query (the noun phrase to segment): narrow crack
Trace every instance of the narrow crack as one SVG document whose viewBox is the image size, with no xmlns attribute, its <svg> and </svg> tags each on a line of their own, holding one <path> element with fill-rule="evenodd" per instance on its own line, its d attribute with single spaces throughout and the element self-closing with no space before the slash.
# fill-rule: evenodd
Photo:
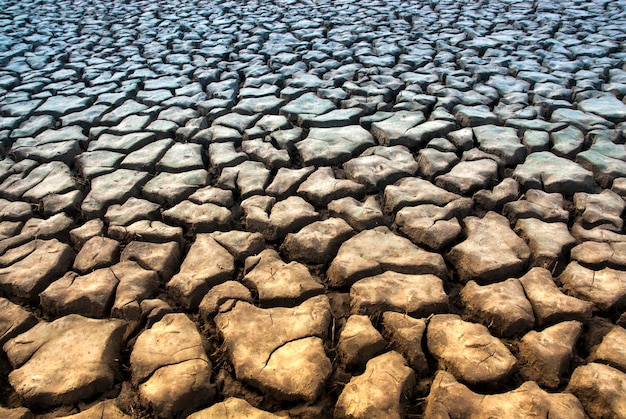
<svg viewBox="0 0 626 419">
<path fill-rule="evenodd" d="M 278 346 L 273 350 L 272 350 L 267 358 L 261 371 L 265 369 L 269 363 L 272 357 L 275 353 L 286 345 L 290 343 L 309 338 L 319 338 L 319 336 L 311 335 L 307 335 L 309 336 L 304 336 L 296 338 L 286 341 Z"/>
<path fill-rule="evenodd" d="M 191 361 L 200 361 L 204 362 L 210 367 L 211 363 L 206 359 L 196 357 L 192 358 L 191 358 L 177 362 L 167 363 L 168 364 L 163 364 L 158 367 L 151 373 L 145 378 L 137 382 L 138 386 L 150 380 L 156 373 L 158 371 L 166 367 L 183 364 L 184 363 Z"/>
</svg>

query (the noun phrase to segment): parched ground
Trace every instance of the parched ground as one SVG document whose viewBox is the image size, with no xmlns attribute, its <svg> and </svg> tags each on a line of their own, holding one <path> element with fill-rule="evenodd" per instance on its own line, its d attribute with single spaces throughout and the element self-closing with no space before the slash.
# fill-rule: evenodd
<svg viewBox="0 0 626 419">
<path fill-rule="evenodd" d="M 287 1 L 0 1 L 0 418 L 148 418 L 462 418 L 626 418 L 626 237 L 623 217 L 626 194 L 626 4 L 623 0 L 571 1 Z"/>
</svg>

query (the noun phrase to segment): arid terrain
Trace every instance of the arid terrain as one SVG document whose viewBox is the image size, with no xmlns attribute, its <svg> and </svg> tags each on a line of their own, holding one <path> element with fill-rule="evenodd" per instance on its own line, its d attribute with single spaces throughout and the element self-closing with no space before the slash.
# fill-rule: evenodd
<svg viewBox="0 0 626 419">
<path fill-rule="evenodd" d="M 0 418 L 448 418 L 626 418 L 626 146 L 626 1 L 495 0 L 491 1 L 328 0 L 206 1 L 0 0 Z"/>
</svg>

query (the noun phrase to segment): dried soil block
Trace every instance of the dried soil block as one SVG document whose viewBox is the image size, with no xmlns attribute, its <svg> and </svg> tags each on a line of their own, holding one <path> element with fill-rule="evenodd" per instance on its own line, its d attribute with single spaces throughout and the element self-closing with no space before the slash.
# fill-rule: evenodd
<svg viewBox="0 0 626 419">
<path fill-rule="evenodd" d="M 371 146 L 375 145 L 374 139 L 368 131 L 358 125 L 348 125 L 350 126 L 327 128 L 312 128 L 309 132 L 308 136 L 301 141 L 297 142 L 295 146 L 302 158 L 304 165 L 323 166 L 339 165 L 348 161 L 354 156 L 361 153 Z"/>
<path fill-rule="evenodd" d="M 523 288 L 518 279 L 510 279 L 492 285 L 479 286 L 473 281 L 468 282 L 461 292 L 461 300 L 464 306 L 464 314 L 473 320 L 485 325 L 495 335 L 501 337 L 509 337 L 523 334 L 532 329 L 535 321 L 532 307 L 526 296 Z"/>
<path fill-rule="evenodd" d="M 9 382 L 28 407 L 47 408 L 63 404 L 74 404 L 84 399 L 88 399 L 108 390 L 113 386 L 125 323 L 118 320 L 100 320 L 90 319 L 77 315 L 69 315 L 50 323 L 42 322 L 26 332 L 7 342 L 3 347 L 14 369 L 9 375 Z"/>
<path fill-rule="evenodd" d="M 200 302 L 199 308 L 199 312 L 203 320 L 207 322 L 222 309 L 222 305 L 230 300 L 232 305 L 238 300 L 242 300 L 251 303 L 253 302 L 252 294 L 246 286 L 236 281 L 227 281 L 221 284 L 213 286 Z M 233 307 L 224 307 L 224 311 L 229 311 L 227 310 Z"/>
<path fill-rule="evenodd" d="M 386 343 L 381 334 L 376 330 L 367 316 L 359 315 L 350 315 L 340 334 L 337 347 L 337 351 L 342 363 L 348 368 L 364 366 L 370 359 L 384 351 Z"/>
<path fill-rule="evenodd" d="M 285 417 L 283 416 L 279 416 L 254 407 L 243 399 L 231 397 L 210 407 L 189 415 L 186 419 L 222 419 L 239 418 L 262 419 L 276 419 Z"/>
<path fill-rule="evenodd" d="M 383 224 L 383 214 L 377 201 L 375 196 L 369 196 L 362 202 L 350 197 L 340 198 L 330 202 L 328 205 L 328 209 L 331 215 L 344 219 L 354 230 L 359 231 L 374 228 Z"/>
<path fill-rule="evenodd" d="M 211 383 L 211 363 L 206 354 L 203 339 L 193 322 L 184 313 L 174 313 L 166 315 L 149 329 L 139 335 L 131 353 L 130 360 L 133 384 L 138 387 L 141 403 L 154 409 L 158 417 L 171 418 L 199 407 L 212 401 L 215 391 Z M 172 387 L 172 381 L 177 384 Z"/>
<path fill-rule="evenodd" d="M 456 267 L 461 281 L 465 282 L 472 280 L 482 284 L 498 281 L 518 275 L 523 271 L 532 253 L 525 242 L 510 229 L 508 219 L 494 212 L 489 212 L 481 219 L 474 217 L 468 217 L 464 220 L 467 239 L 454 247 L 448 254 L 449 261 Z"/>
<path fill-rule="evenodd" d="M 427 359 L 422 346 L 426 328 L 426 319 L 417 319 L 401 313 L 393 312 L 385 312 L 382 319 L 383 335 L 389 342 L 392 348 L 402 354 L 407 360 L 409 365 L 415 372 L 421 376 L 425 376 L 429 368 Z"/>
<path fill-rule="evenodd" d="M 559 277 L 558 280 L 562 285 L 563 290 L 568 294 L 580 299 L 588 301 L 594 304 L 597 309 L 604 311 L 608 311 L 614 309 L 623 309 L 626 304 L 626 278 L 621 271 L 615 270 L 610 268 L 606 268 L 596 271 L 584 267 L 575 262 L 571 262 Z"/>
<path fill-rule="evenodd" d="M 440 369 L 445 369 L 449 371 L 460 380 L 474 385 L 480 384 L 501 382 L 509 378 L 516 368 L 517 360 L 500 340 L 492 336 L 486 327 L 478 324 L 463 321 L 459 316 L 450 314 L 440 314 L 432 317 L 427 328 L 427 342 L 429 351 L 439 364 Z"/>
<path fill-rule="evenodd" d="M 626 397 L 624 397 L 626 386 L 626 374 L 610 366 L 597 363 L 591 363 L 578 367 L 573 373 L 565 390 L 573 394 L 578 398 L 588 414 L 592 417 L 597 418 L 621 418 L 626 417 Z"/>
<path fill-rule="evenodd" d="M 4 295 L 21 302 L 31 302 L 37 300 L 40 292 L 47 288 L 51 283 L 66 273 L 71 266 L 74 259 L 74 253 L 71 248 L 55 239 L 50 240 L 34 240 L 18 248 L 9 250 L 2 257 L 6 257 L 15 252 L 20 252 L 20 258 L 14 263 L 0 269 L 0 289 Z"/>
<path fill-rule="evenodd" d="M 136 241 L 131 241 L 124 249 L 121 254 L 121 260 L 125 260 L 136 261 L 142 268 L 156 272 L 161 280 L 165 282 L 170 280 L 174 273 L 179 269 L 181 256 L 179 246 L 177 242 L 155 243 Z"/>
<path fill-rule="evenodd" d="M 572 249 L 571 254 L 571 258 L 584 266 L 594 269 L 599 269 L 606 267 L 622 270 L 626 270 L 626 243 L 614 242 L 596 242 L 588 241 L 580 244 Z"/>
<path fill-rule="evenodd" d="M 548 223 L 532 218 L 518 220 L 515 226 L 515 232 L 527 241 L 529 247 L 532 253 L 531 262 L 534 266 L 542 267 L 552 271 L 559 263 L 562 264 L 568 259 L 569 250 L 576 244 L 576 240 L 569 232 L 567 224 L 563 223 Z"/>
<path fill-rule="evenodd" d="M 260 232 L 269 241 L 273 241 L 281 239 L 289 233 L 296 232 L 307 225 L 312 223 L 320 218 L 319 213 L 315 211 L 314 207 L 303 199 L 297 196 L 291 196 L 282 201 L 276 202 L 274 198 L 263 196 L 254 196 L 244 200 L 241 204 L 245 215 L 245 224 L 247 229 L 256 232 Z"/>
<path fill-rule="evenodd" d="M 238 301 L 231 310 L 218 314 L 215 318 L 215 323 L 224 340 L 229 359 L 233 365 L 237 379 L 242 380 L 266 393 L 281 400 L 303 400 L 311 402 L 319 396 L 332 370 L 331 363 L 324 351 L 323 342 L 327 335 L 331 320 L 330 305 L 326 296 L 316 296 L 293 308 L 276 308 L 262 309 L 243 301 Z"/>
<path fill-rule="evenodd" d="M 318 264 L 323 264 L 335 256 L 342 243 L 353 235 L 353 230 L 342 218 L 330 218 L 323 221 L 315 222 L 306 226 L 296 233 L 291 233 L 287 235 L 280 248 L 281 252 L 285 254 L 291 260 L 296 260 L 303 263 Z"/>
<path fill-rule="evenodd" d="M 615 326 L 606 334 L 598 345 L 592 349 L 589 358 L 590 361 L 605 363 L 626 373 L 626 330 L 619 326 Z"/>
<path fill-rule="evenodd" d="M 30 312 L 18 305 L 4 298 L 0 298 L 0 347 L 2 347 L 6 342 L 31 328 L 37 324 L 37 318 Z"/>
<path fill-rule="evenodd" d="M 85 274 L 94 270 L 112 265 L 119 261 L 120 253 L 120 246 L 117 241 L 104 237 L 97 236 L 90 239 L 84 244 L 74 261 L 73 269 L 79 273 Z"/>
<path fill-rule="evenodd" d="M 305 265 L 297 262 L 285 263 L 274 249 L 266 249 L 257 256 L 252 256 L 247 259 L 244 269 L 245 275 L 242 280 L 243 284 L 255 291 L 262 306 L 292 305 L 300 303 L 309 298 L 324 292 L 324 288 L 322 284 L 314 279 Z"/>
<path fill-rule="evenodd" d="M 546 417 L 564 419 L 582 419 L 587 417 L 586 413 L 578 399 L 570 393 L 549 393 L 543 390 L 535 383 L 531 381 L 526 382 L 516 389 L 505 393 L 487 395 L 475 393 L 464 385 L 457 382 L 453 375 L 445 371 L 437 371 L 429 395 L 426 400 L 425 417 L 491 417 L 506 418 Z"/>
<path fill-rule="evenodd" d="M 343 164 L 343 168 L 348 178 L 353 181 L 361 184 L 365 186 L 367 191 L 371 192 L 384 189 L 387 185 L 392 184 L 401 178 L 417 174 L 418 166 L 412 155 L 406 147 L 398 145 L 390 147 L 377 146 L 371 147 L 366 150 L 358 157 L 354 158 Z"/>
<path fill-rule="evenodd" d="M 337 255 L 331 263 L 327 273 L 330 286 L 339 287 L 349 285 L 365 277 L 379 274 L 386 270 L 391 270 L 402 273 L 411 274 L 433 274 L 441 278 L 448 278 L 447 269 L 441 255 L 423 250 L 413 244 L 408 240 L 393 233 L 386 227 L 378 227 L 372 230 L 365 230 L 348 240 L 341 246 Z M 386 246 L 380 246 L 383 242 Z"/>
<path fill-rule="evenodd" d="M 179 271 L 167 284 L 168 293 L 187 308 L 195 308 L 212 286 L 234 278 L 234 257 L 208 234 L 198 234 L 182 263 Z M 212 255 L 208 262 L 207 255 Z"/>
<path fill-rule="evenodd" d="M 462 219 L 470 213 L 472 206 L 472 200 L 467 198 L 460 198 L 449 203 L 443 207 L 429 204 L 405 207 L 400 210 L 396 215 L 395 221 L 402 231 L 414 242 L 419 245 L 423 245 L 435 250 L 439 250 L 454 242 L 460 234 L 462 230 L 458 220 Z"/>
<path fill-rule="evenodd" d="M 419 275 L 415 274 L 404 274 L 391 271 L 387 271 L 378 275 L 361 279 L 352 285 L 350 290 L 351 308 L 352 313 L 374 315 L 384 311 L 394 311 L 412 315 L 426 317 L 431 314 L 444 313 L 448 311 L 448 297 L 444 290 L 443 281 L 437 276 L 430 274 Z"/>
<path fill-rule="evenodd" d="M 520 341 L 519 348 L 520 372 L 526 380 L 534 381 L 541 386 L 551 389 L 556 389 L 566 377 L 569 372 L 570 363 L 575 354 L 575 346 L 582 329 L 582 323 L 575 321 L 569 321 L 556 324 L 545 329 L 540 332 L 532 331 L 525 335 Z"/>
<path fill-rule="evenodd" d="M 569 320 L 574 320 L 585 321 L 591 318 L 594 305 L 591 303 L 565 294 L 559 290 L 550 272 L 543 268 L 533 268 L 519 280 L 523 286 L 526 296 L 532 305 L 537 325 L 541 327 Z"/>
<path fill-rule="evenodd" d="M 593 192 L 597 190 L 597 186 L 594 181 L 592 173 L 576 163 L 546 151 L 530 153 L 523 164 L 517 166 L 513 174 L 513 178 L 519 182 L 526 189 L 541 189 L 549 193 L 560 193 L 570 196 L 577 192 Z"/>
<path fill-rule="evenodd" d="M 352 378 L 342 391 L 335 406 L 333 418 L 374 418 L 378 419 L 389 418 L 401 418 L 403 414 L 403 405 L 415 382 L 414 372 L 408 367 L 405 359 L 397 352 L 391 351 L 370 360 L 367 364 L 364 374 Z"/>
<path fill-rule="evenodd" d="M 149 173 L 125 169 L 119 169 L 111 173 L 91 179 L 91 190 L 82 203 L 81 210 L 87 218 L 93 218 L 100 217 L 104 215 L 108 206 L 114 204 L 121 204 L 134 195 L 138 195 L 140 189 L 149 179 Z"/>
</svg>

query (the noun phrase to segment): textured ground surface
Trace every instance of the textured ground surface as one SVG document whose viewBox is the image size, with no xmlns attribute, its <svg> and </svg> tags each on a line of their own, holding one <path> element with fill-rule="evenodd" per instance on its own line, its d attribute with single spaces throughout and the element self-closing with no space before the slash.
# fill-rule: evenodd
<svg viewBox="0 0 626 419">
<path fill-rule="evenodd" d="M 475 417 L 626 418 L 626 238 L 623 215 L 626 195 L 626 4 L 622 1 L 222 1 L 0 1 L 0 417 L 166 417 L 221 418 L 290 416 L 312 418 Z"/>
</svg>

